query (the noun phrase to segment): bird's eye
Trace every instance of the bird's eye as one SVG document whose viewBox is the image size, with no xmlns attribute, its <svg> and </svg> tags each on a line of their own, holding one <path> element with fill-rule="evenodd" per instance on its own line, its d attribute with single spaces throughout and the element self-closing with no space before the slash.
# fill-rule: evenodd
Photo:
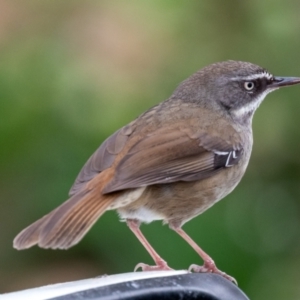
<svg viewBox="0 0 300 300">
<path fill-rule="evenodd" d="M 252 91 L 254 89 L 255 85 L 253 81 L 246 81 L 244 84 L 244 89 L 245 87 L 246 91 Z"/>
</svg>

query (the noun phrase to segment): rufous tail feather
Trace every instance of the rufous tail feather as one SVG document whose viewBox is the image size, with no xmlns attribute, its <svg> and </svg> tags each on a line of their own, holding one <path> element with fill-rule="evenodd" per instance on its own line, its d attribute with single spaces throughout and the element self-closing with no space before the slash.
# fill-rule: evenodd
<svg viewBox="0 0 300 300">
<path fill-rule="evenodd" d="M 66 249 L 78 243 L 97 220 L 106 210 L 111 203 L 118 197 L 118 193 L 114 193 L 106 195 L 101 194 L 102 187 L 100 183 L 94 188 L 86 188 L 74 195 L 67 201 L 48 214 L 26 228 L 19 233 L 14 240 L 13 245 L 17 250 L 25 249 L 37 245 L 42 248 L 62 249 Z"/>
</svg>

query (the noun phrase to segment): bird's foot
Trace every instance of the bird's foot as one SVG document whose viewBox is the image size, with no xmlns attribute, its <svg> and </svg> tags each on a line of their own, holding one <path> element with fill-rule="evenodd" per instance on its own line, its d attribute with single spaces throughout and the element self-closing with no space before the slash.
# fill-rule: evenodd
<svg viewBox="0 0 300 300">
<path fill-rule="evenodd" d="M 157 262 L 157 264 L 153 266 L 148 265 L 143 263 L 140 263 L 135 266 L 134 272 L 136 272 L 140 267 L 142 270 L 143 271 L 162 271 L 173 270 L 173 269 L 169 267 L 165 261 L 159 261 L 161 262 Z"/>
<path fill-rule="evenodd" d="M 199 266 L 194 264 L 191 265 L 188 270 L 189 272 L 202 273 L 214 273 L 220 275 L 230 281 L 237 285 L 238 285 L 236 279 L 230 276 L 218 269 L 213 261 L 206 261 L 203 266 Z"/>
</svg>

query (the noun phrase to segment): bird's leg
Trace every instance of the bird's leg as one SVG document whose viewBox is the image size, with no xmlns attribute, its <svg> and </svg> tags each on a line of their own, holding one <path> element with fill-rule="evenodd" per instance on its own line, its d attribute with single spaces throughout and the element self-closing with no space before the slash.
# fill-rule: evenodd
<svg viewBox="0 0 300 300">
<path fill-rule="evenodd" d="M 148 271 L 167 270 L 173 270 L 167 264 L 167 262 L 162 259 L 146 239 L 142 233 L 139 228 L 141 223 L 137 220 L 133 219 L 127 219 L 126 221 L 128 226 L 145 248 L 150 255 L 154 261 L 156 265 L 155 266 L 151 266 L 143 263 L 139 263 L 135 268 L 134 271 L 135 271 L 140 268 L 144 271 Z"/>
<path fill-rule="evenodd" d="M 237 281 L 232 277 L 221 271 L 216 267 L 215 263 L 212 258 L 199 247 L 183 229 L 179 226 L 169 224 L 171 229 L 178 233 L 199 255 L 203 260 L 204 262 L 203 266 L 200 266 L 193 264 L 189 267 L 189 271 L 208 273 L 214 273 L 218 274 L 231 281 L 237 284 Z"/>
</svg>

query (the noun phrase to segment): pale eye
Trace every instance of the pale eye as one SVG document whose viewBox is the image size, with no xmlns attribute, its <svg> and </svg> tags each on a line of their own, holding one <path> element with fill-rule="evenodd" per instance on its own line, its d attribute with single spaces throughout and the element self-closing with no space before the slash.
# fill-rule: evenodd
<svg viewBox="0 0 300 300">
<path fill-rule="evenodd" d="M 255 86 L 254 82 L 250 81 L 248 81 L 244 83 L 244 88 L 248 91 L 252 91 L 253 90 Z"/>
</svg>

